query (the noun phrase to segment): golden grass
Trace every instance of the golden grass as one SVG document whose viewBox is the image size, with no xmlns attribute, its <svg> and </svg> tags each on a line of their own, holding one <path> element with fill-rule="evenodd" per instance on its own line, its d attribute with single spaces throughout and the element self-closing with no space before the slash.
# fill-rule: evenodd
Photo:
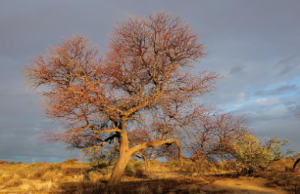
<svg viewBox="0 0 300 194">
<path fill-rule="evenodd" d="M 2 189 L 10 190 L 11 188 L 19 189 L 19 193 L 51 193 L 68 191 L 75 188 L 77 193 L 91 193 L 102 190 L 103 192 L 112 193 L 111 191 L 105 189 L 105 184 L 100 182 L 109 180 L 110 174 L 112 167 L 108 167 L 107 174 L 99 171 L 89 171 L 90 167 L 89 163 L 85 162 L 78 162 L 74 160 L 68 160 L 61 163 L 45 163 L 23 164 L 0 164 L 0 186 L 5 186 L 0 188 L 0 194 Z M 150 169 L 146 173 L 144 163 L 140 161 L 132 160 L 127 165 L 122 181 L 133 182 L 138 185 L 134 189 L 134 193 L 164 193 L 166 189 L 164 185 L 152 183 L 140 184 L 146 181 L 155 181 L 159 179 L 164 181 L 173 180 L 177 183 L 170 182 L 166 184 L 181 184 L 181 180 L 194 180 L 199 182 L 203 182 L 204 178 L 199 178 L 196 171 L 199 170 L 201 176 L 206 175 L 210 175 L 217 173 L 233 171 L 235 167 L 234 162 L 221 162 L 210 165 L 201 165 L 196 167 L 191 161 L 184 161 L 183 167 L 181 168 L 178 161 L 169 161 L 165 162 L 151 161 Z M 267 187 L 281 187 L 289 189 L 296 185 L 300 185 L 300 181 L 296 181 L 298 176 L 297 173 L 285 172 L 286 166 L 292 166 L 292 159 L 287 158 L 272 164 L 268 170 L 255 175 L 269 180 Z M 184 184 L 190 184 L 186 188 L 186 192 L 191 193 L 195 193 L 199 192 L 199 184 L 191 184 L 186 182 Z M 172 186 L 168 185 L 170 193 L 172 193 Z M 87 192 L 88 189 L 92 192 Z"/>
<path fill-rule="evenodd" d="M 40 192 L 47 192 L 52 191 L 58 188 L 59 187 L 57 183 L 50 181 L 45 181 L 47 182 L 38 183 L 34 185 L 35 189 L 36 190 Z"/>
<path fill-rule="evenodd" d="M 24 183 L 20 185 L 20 189 L 23 191 L 27 191 L 32 190 L 33 186 L 31 183 L 25 182 Z"/>
<path fill-rule="evenodd" d="M 15 187 L 20 186 L 23 182 L 17 174 L 15 174 L 11 179 L 7 181 L 5 185 L 8 187 Z"/>
</svg>

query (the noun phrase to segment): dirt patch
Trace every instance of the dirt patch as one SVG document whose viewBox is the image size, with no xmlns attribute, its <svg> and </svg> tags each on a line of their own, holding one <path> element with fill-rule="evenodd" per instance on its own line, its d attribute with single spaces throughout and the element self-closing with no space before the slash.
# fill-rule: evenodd
<svg viewBox="0 0 300 194">
<path fill-rule="evenodd" d="M 204 193 L 226 193 L 241 194 L 245 193 L 250 194 L 284 194 L 284 191 L 279 187 L 273 188 L 269 188 L 265 186 L 268 182 L 268 180 L 264 178 L 242 177 L 244 178 L 227 178 L 219 179 L 208 185 L 205 185 L 203 189 Z"/>
</svg>

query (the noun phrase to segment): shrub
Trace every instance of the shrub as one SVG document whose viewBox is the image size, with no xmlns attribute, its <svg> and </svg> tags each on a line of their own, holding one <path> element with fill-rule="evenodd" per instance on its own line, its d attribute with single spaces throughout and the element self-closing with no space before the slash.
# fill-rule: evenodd
<svg viewBox="0 0 300 194">
<path fill-rule="evenodd" d="M 250 175 L 260 167 L 267 167 L 274 158 L 274 156 L 270 150 L 268 150 L 266 146 L 261 145 L 259 139 L 252 135 L 246 135 L 233 144 L 235 153 L 235 157 L 237 161 L 240 165 L 240 168 L 239 173 L 243 175 L 247 174 Z"/>
<path fill-rule="evenodd" d="M 90 171 L 97 171 L 101 173 L 102 174 L 108 174 L 109 172 L 109 166 L 108 162 L 105 161 L 91 160 L 90 163 L 91 168 Z"/>
<path fill-rule="evenodd" d="M 134 175 L 136 176 L 134 177 L 141 178 L 146 178 L 147 176 L 145 174 L 144 169 L 140 168 L 138 169 L 136 169 Z"/>
<path fill-rule="evenodd" d="M 300 193 L 300 176 L 298 175 L 291 175 L 293 176 L 288 176 L 288 178 L 285 184 L 285 191 L 289 194 L 296 194 Z"/>
<path fill-rule="evenodd" d="M 79 160 L 76 158 L 70 158 L 65 161 L 63 161 L 63 163 L 72 164 L 73 164 Z"/>
<path fill-rule="evenodd" d="M 52 171 L 57 170 L 61 170 L 62 166 L 61 168 L 61 165 L 57 164 L 52 164 L 48 166 L 48 170 Z"/>
<path fill-rule="evenodd" d="M 82 168 L 74 168 L 66 167 L 68 168 L 63 168 L 62 171 L 62 173 L 66 176 L 79 175 L 85 172 L 86 171 Z"/>
<path fill-rule="evenodd" d="M 135 172 L 133 166 L 129 164 L 125 167 L 125 175 L 129 176 L 133 176 Z"/>
<path fill-rule="evenodd" d="M 9 162 L 6 160 L 0 160 L 0 164 L 7 164 Z"/>
<path fill-rule="evenodd" d="M 136 161 L 134 164 L 134 168 L 136 169 L 143 168 L 144 167 L 144 163 L 140 161 Z"/>
</svg>

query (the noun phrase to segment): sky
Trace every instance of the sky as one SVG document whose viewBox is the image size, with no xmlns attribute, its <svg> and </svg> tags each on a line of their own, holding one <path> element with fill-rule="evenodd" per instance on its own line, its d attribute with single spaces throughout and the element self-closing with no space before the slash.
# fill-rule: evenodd
<svg viewBox="0 0 300 194">
<path fill-rule="evenodd" d="M 296 115 L 300 110 L 300 37 L 299 12 L 300 0 L 150 0 L 90 0 L 86 1 L 72 0 L 53 0 L 49 1 L 29 0 L 1 0 L 0 6 L 0 159 L 29 162 L 34 161 L 61 161 L 67 158 L 80 157 L 77 150 L 69 151 L 64 150 L 66 146 L 58 142 L 46 142 L 42 140 L 41 132 L 54 129 L 60 127 L 47 118 L 43 112 L 39 96 L 25 85 L 25 79 L 21 72 L 30 59 L 51 46 L 60 43 L 62 38 L 68 38 L 75 34 L 85 34 L 105 52 L 108 34 L 113 30 L 116 20 L 120 20 L 131 14 L 145 15 L 160 10 L 169 11 L 185 20 L 199 36 L 199 41 L 204 44 L 207 57 L 195 64 L 199 70 L 213 71 L 223 77 L 216 82 L 215 89 L 204 97 L 205 101 L 215 107 L 237 114 L 246 116 L 248 120 L 248 125 L 258 134 L 268 137 L 275 135 L 290 140 L 290 147 L 300 151 L 300 115 Z"/>
</svg>

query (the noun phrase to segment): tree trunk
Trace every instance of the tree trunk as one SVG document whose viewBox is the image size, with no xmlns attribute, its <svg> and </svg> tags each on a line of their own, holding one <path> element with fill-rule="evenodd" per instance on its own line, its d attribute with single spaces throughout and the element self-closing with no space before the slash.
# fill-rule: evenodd
<svg viewBox="0 0 300 194">
<path fill-rule="evenodd" d="M 150 167 L 150 161 L 148 159 L 144 159 L 145 169 L 146 172 L 148 172 Z"/>
<path fill-rule="evenodd" d="M 125 130 L 120 131 L 120 156 L 118 161 L 116 164 L 108 183 L 109 186 L 114 186 L 120 183 L 121 181 L 122 175 L 129 160 L 132 154 L 137 151 L 141 149 L 145 149 L 149 147 L 154 147 L 167 143 L 176 143 L 178 147 L 179 151 L 180 165 L 181 163 L 181 167 L 183 163 L 182 156 L 182 147 L 180 142 L 176 139 L 152 140 L 154 141 L 152 141 L 144 142 L 132 147 L 129 150 L 128 143 L 128 139 L 127 134 Z"/>
<path fill-rule="evenodd" d="M 132 154 L 128 152 L 129 146 L 128 140 L 127 133 L 125 130 L 125 120 L 122 124 L 123 129 L 120 133 L 120 153 L 119 158 L 116 164 L 109 180 L 108 183 L 109 186 L 113 186 L 119 184 L 121 181 L 122 176 L 126 166 L 129 161 L 131 155 Z"/>
<path fill-rule="evenodd" d="M 113 186 L 119 184 L 121 181 L 122 176 L 128 162 L 131 156 L 125 153 L 126 154 L 120 154 L 120 156 L 118 162 L 117 162 L 113 171 L 109 180 L 108 184 L 109 186 Z"/>
</svg>

